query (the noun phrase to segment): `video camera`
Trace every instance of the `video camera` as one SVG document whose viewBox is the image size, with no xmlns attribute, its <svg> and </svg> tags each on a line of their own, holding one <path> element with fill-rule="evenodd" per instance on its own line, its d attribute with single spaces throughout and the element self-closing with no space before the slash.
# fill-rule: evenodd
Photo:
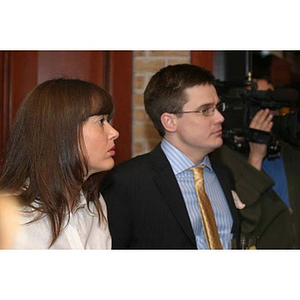
<svg viewBox="0 0 300 300">
<path fill-rule="evenodd" d="M 268 145 L 268 157 L 273 158 L 278 157 L 280 153 L 279 139 L 282 139 L 292 144 L 300 146 L 300 116 L 298 99 L 299 95 L 297 89 L 289 89 L 285 88 L 265 91 L 258 91 L 255 82 L 225 82 L 217 81 L 216 88 L 221 101 L 226 103 L 226 109 L 223 114 L 225 118 L 223 125 L 223 138 L 225 143 L 232 148 L 241 152 L 246 152 L 250 149 L 248 142 L 262 143 Z M 273 120 L 273 125 L 271 133 L 259 130 L 250 129 L 249 125 L 253 117 L 260 109 L 268 108 L 271 110 L 277 110 L 288 107 L 290 112 L 284 115 L 274 115 Z"/>
</svg>

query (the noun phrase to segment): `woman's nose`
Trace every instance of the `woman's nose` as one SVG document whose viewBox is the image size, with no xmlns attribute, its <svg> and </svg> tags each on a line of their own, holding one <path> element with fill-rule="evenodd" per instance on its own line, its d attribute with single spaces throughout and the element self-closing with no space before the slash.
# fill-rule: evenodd
<svg viewBox="0 0 300 300">
<path fill-rule="evenodd" d="M 110 134 L 112 139 L 114 140 L 118 138 L 119 137 L 119 133 L 111 124 L 110 127 L 111 125 L 111 130 Z"/>
</svg>

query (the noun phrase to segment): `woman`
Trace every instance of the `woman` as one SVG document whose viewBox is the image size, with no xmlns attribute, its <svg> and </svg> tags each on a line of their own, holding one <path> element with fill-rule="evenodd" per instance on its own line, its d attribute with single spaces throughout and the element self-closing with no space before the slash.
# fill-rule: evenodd
<svg viewBox="0 0 300 300">
<path fill-rule="evenodd" d="M 0 176 L 0 191 L 18 196 L 20 205 L 19 221 L 21 225 L 18 229 L 12 248 L 19 249 L 111 249 L 111 238 L 108 227 L 106 207 L 103 197 L 99 194 L 100 172 L 111 169 L 114 165 L 115 140 L 120 135 L 110 124 L 114 109 L 113 99 L 107 92 L 94 84 L 76 79 L 68 79 L 60 78 L 47 81 L 36 87 L 21 104 L 10 132 L 10 138 Z"/>
</svg>

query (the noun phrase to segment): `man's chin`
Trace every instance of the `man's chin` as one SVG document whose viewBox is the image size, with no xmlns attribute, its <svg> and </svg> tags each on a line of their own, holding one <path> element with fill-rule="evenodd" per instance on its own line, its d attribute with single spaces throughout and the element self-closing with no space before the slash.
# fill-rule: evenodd
<svg viewBox="0 0 300 300">
<path fill-rule="evenodd" d="M 223 139 L 221 138 L 216 142 L 215 149 L 220 148 L 223 144 Z"/>
<path fill-rule="evenodd" d="M 221 135 L 216 141 L 216 143 L 220 145 L 220 146 L 223 145 L 223 139 Z"/>
</svg>

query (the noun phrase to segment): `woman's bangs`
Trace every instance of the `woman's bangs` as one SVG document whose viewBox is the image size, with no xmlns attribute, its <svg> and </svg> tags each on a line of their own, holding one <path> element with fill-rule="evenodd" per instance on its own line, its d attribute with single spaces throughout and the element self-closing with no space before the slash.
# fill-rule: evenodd
<svg viewBox="0 0 300 300">
<path fill-rule="evenodd" d="M 89 114 L 89 116 L 98 115 L 108 115 L 110 120 L 112 118 L 114 111 L 114 103 L 112 98 L 109 94 L 105 93 L 104 93 L 101 95 L 100 96 L 98 92 L 97 94 L 92 95 L 91 100 L 91 106 Z"/>
</svg>

